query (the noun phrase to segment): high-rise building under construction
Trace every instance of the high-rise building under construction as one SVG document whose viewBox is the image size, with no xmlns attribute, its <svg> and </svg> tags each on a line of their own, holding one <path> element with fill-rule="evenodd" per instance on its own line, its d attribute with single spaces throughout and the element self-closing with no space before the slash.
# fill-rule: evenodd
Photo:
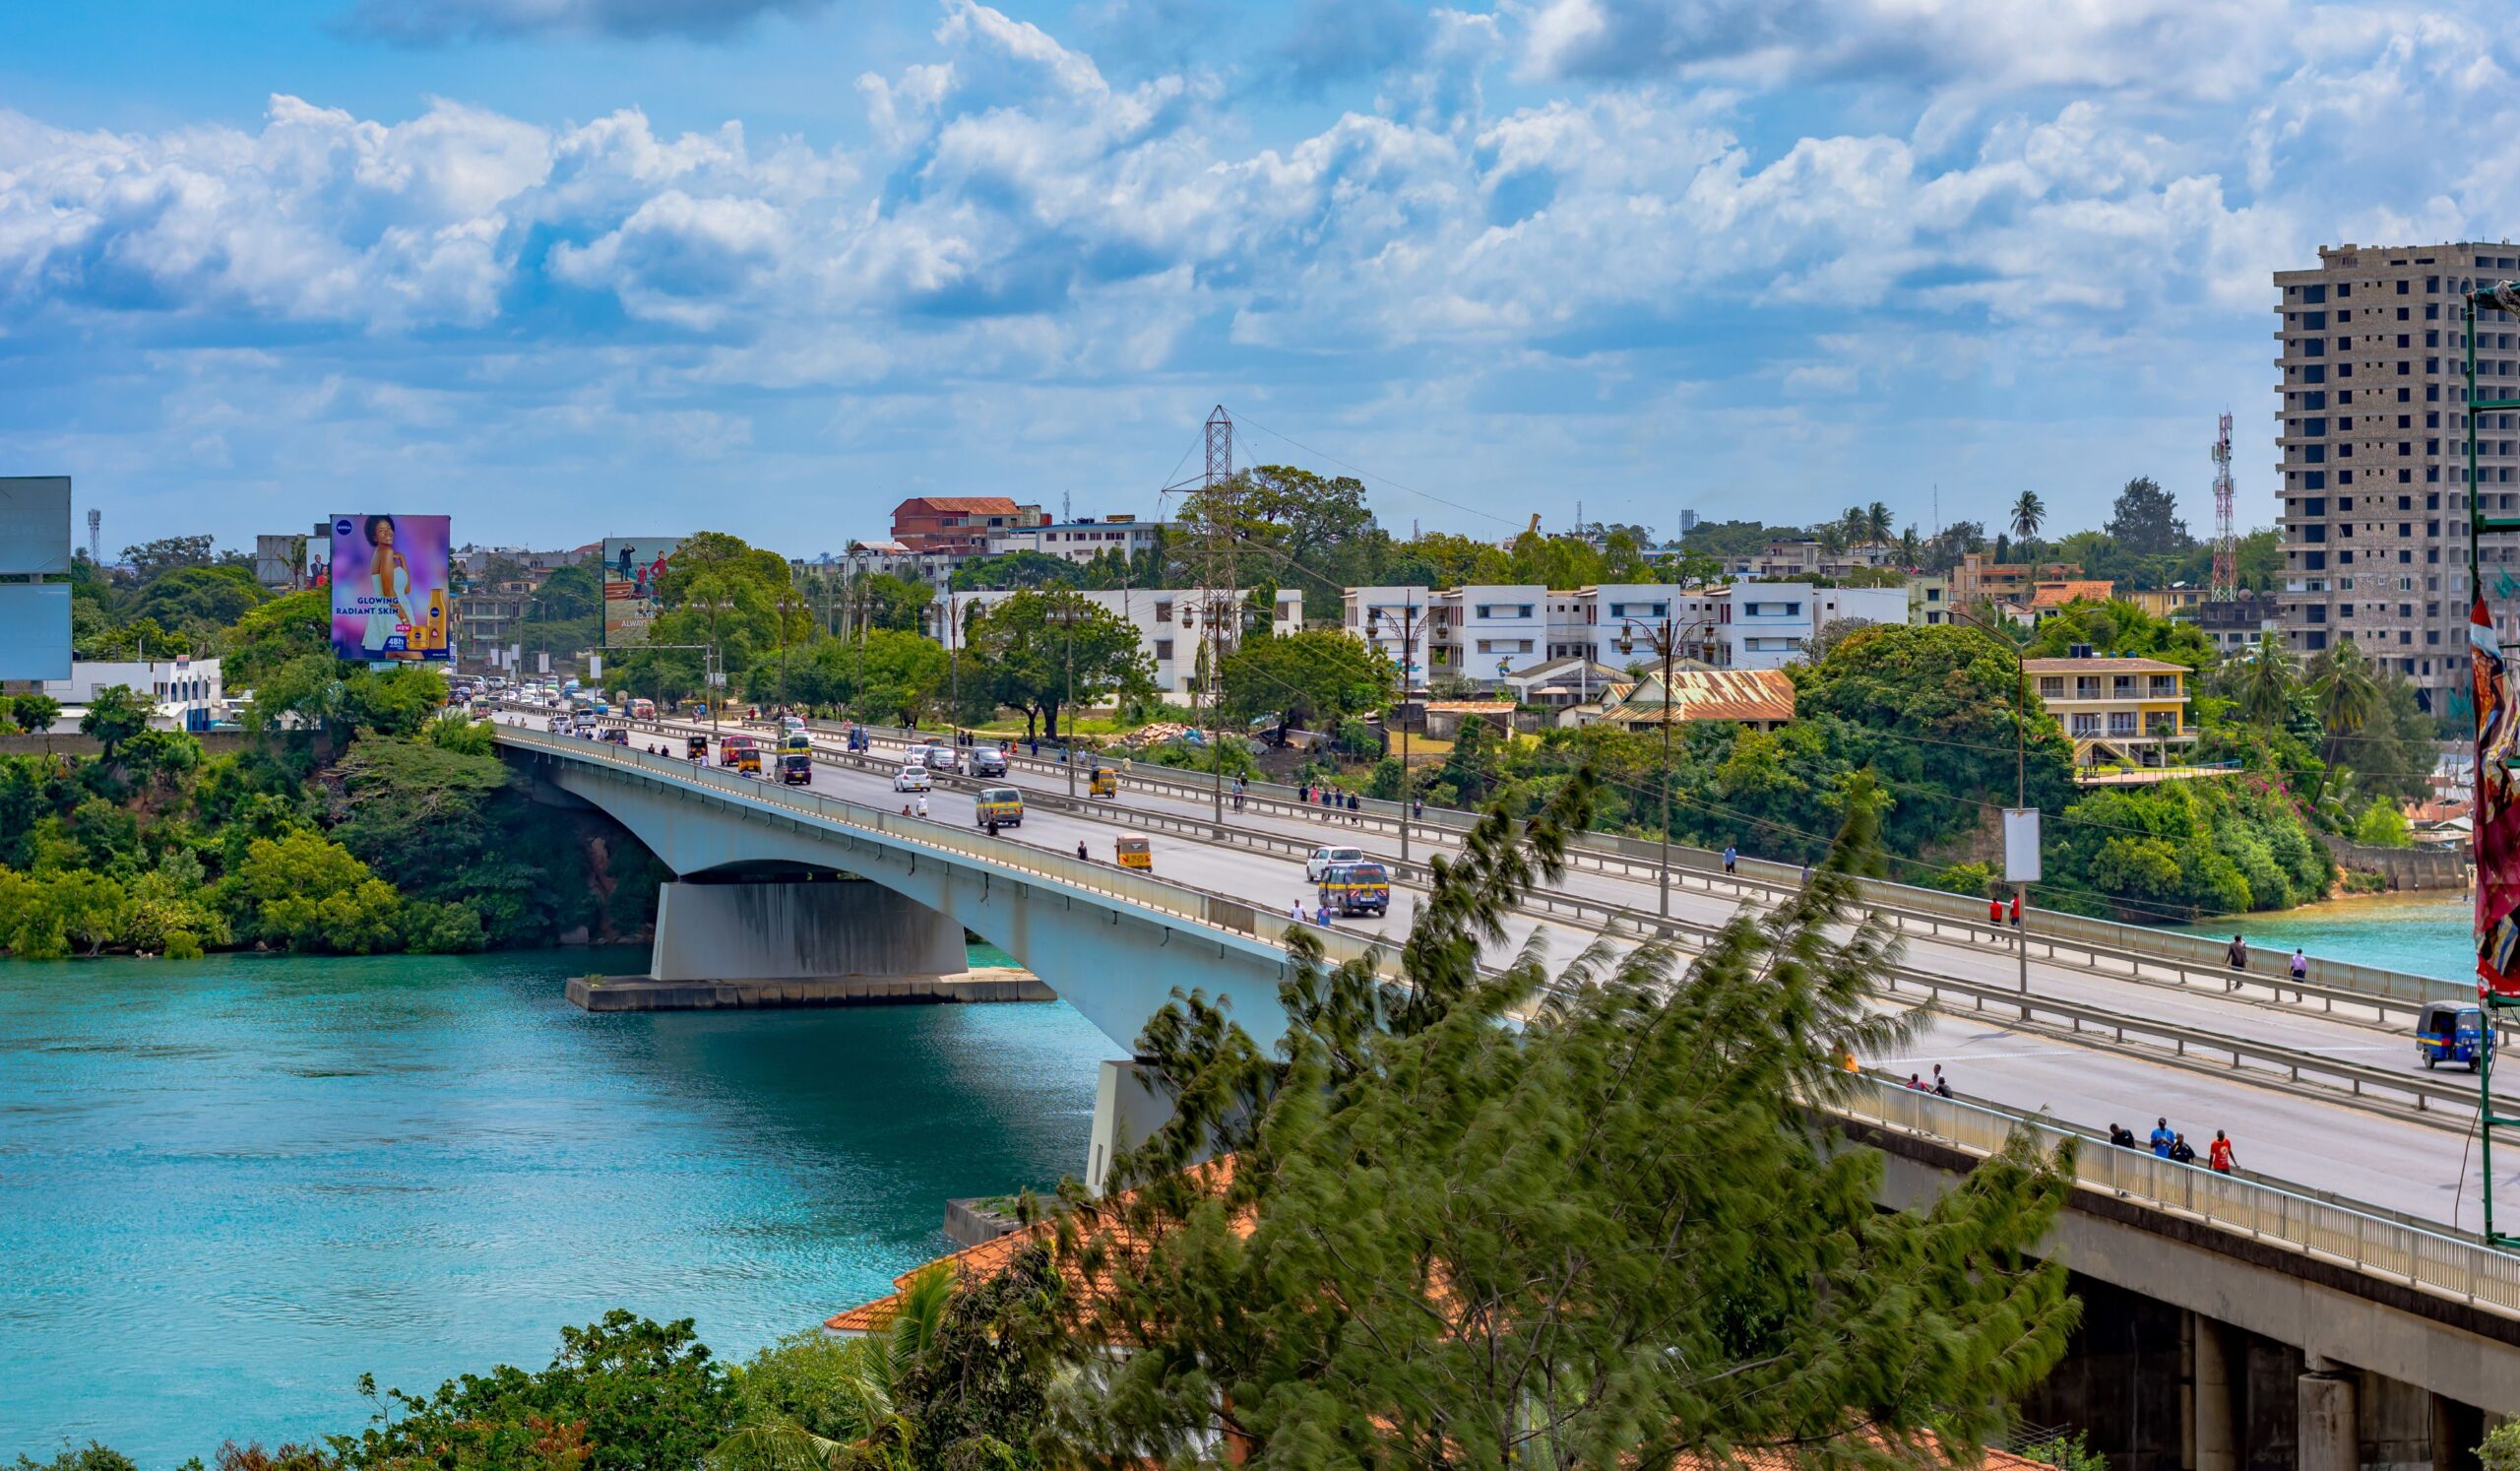
<svg viewBox="0 0 2520 1471">
<path fill-rule="evenodd" d="M 2283 580 L 2276 597 L 2290 649 L 2305 659 L 2350 638 L 2378 666 L 2411 680 L 2428 710 L 2463 713 L 2468 607 L 2465 382 L 2460 293 L 2479 284 L 2520 276 L 2520 248 L 2507 242 L 2378 248 L 2345 245 L 2321 248 L 2316 269 L 2277 272 Z M 2520 416 L 2498 412 L 2480 423 L 2479 486 L 2488 511 L 2520 511 Z M 2477 361 L 2481 397 L 2520 398 L 2520 323 L 2497 311 L 2479 318 Z M 2489 600 L 2520 603 L 2520 574 L 2507 547 L 2486 547 L 2483 578 Z"/>
</svg>

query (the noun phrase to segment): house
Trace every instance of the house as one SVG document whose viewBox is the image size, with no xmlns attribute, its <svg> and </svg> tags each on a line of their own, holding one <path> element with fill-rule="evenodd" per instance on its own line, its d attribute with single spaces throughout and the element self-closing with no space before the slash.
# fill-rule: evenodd
<svg viewBox="0 0 2520 1471">
<path fill-rule="evenodd" d="M 2113 581 L 2105 579 L 2062 578 L 2040 580 L 2032 584 L 2026 608 L 2034 624 L 2056 612 L 2069 604 L 2081 602 L 2105 603 L 2110 600 L 2114 591 Z"/>
<path fill-rule="evenodd" d="M 1568 712 L 1568 719 L 1575 725 L 1607 725 L 1638 733 L 1653 733 L 1667 724 L 1725 722 L 1759 731 L 1777 731 L 1794 720 L 1796 693 L 1790 674 L 1779 669 L 1742 670 L 1673 669 L 1668 698 L 1665 694 L 1662 672 L 1658 669 L 1631 682 L 1623 682 L 1599 705 Z"/>
<path fill-rule="evenodd" d="M 2094 654 L 2087 645 L 2077 645 L 2066 658 L 2036 658 L 2023 661 L 2023 672 L 2072 742 L 2076 766 L 2115 765 L 2157 767 L 2181 764 L 2179 758 L 2199 737 L 2188 708 L 2187 667 L 2159 660 Z"/>
<path fill-rule="evenodd" d="M 1837 588 L 1804 583 L 1743 581 L 1716 593 L 1717 600 L 1730 603 L 1718 618 L 1723 656 L 1717 663 L 1733 670 L 1773 670 L 1805 660 L 1811 643 L 1830 623 L 1845 621 L 1897 624 L 1908 622 L 1910 600 L 1907 588 Z"/>
<path fill-rule="evenodd" d="M 892 538 L 914 552 L 937 552 L 967 555 L 987 554 L 989 534 L 1001 530 L 1044 525 L 1048 519 L 1038 505 L 1021 505 L 1005 496 L 913 496 L 896 505 L 892 520 Z"/>
<path fill-rule="evenodd" d="M 1621 669 L 1578 655 L 1544 660 L 1508 674 L 1501 683 L 1517 704 L 1555 710 L 1595 703 L 1614 684 L 1633 683 L 1633 677 Z"/>
<path fill-rule="evenodd" d="M 1023 550 L 1052 556 L 1077 564 L 1089 563 L 1107 550 L 1128 557 L 1155 550 L 1173 529 L 1168 522 L 1140 522 L 1133 514 L 1114 514 L 1101 517 L 989 530 L 985 540 L 986 554 L 995 557 Z"/>
<path fill-rule="evenodd" d="M 1988 552 L 1967 552 L 1949 575 L 1950 601 L 1964 609 L 1981 602 L 2013 602 L 2028 607 L 2037 583 L 2080 580 L 2084 572 L 2079 564 L 2059 562 L 2042 563 L 1997 563 Z"/>
<path fill-rule="evenodd" d="M 1119 617 L 1137 629 L 1140 647 L 1154 662 L 1156 686 L 1168 698 L 1195 705 L 1205 697 L 1198 680 L 1199 653 L 1202 643 L 1201 607 L 1208 595 L 1197 589 L 1125 589 L 1104 591 L 1076 591 L 1071 595 Z M 927 608 L 932 624 L 927 631 L 952 651 L 963 647 L 965 629 L 976 608 L 984 608 L 1015 595 L 1016 589 L 951 591 Z M 1279 589 L 1270 625 L 1277 636 L 1288 636 L 1302 630 L 1302 596 L 1299 589 Z M 1248 595 L 1239 589 L 1217 593 L 1217 600 L 1239 610 Z M 1228 651 L 1239 640 L 1239 618 L 1226 641 Z"/>
<path fill-rule="evenodd" d="M 72 729 L 100 691 L 115 686 L 126 687 L 152 704 L 151 728 L 163 731 L 207 732 L 222 712 L 224 700 L 220 658 L 175 657 L 122 661 L 74 660 L 70 678 L 39 681 L 40 692 L 64 707 L 56 728 Z"/>
</svg>

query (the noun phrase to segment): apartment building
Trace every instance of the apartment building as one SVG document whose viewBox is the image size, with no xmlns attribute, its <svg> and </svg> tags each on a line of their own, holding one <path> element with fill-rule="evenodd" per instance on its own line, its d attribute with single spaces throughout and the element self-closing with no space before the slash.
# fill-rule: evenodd
<svg viewBox="0 0 2520 1471">
<path fill-rule="evenodd" d="M 1839 588 L 1797 583 L 1744 582 L 1716 587 L 1630 583 L 1552 591 L 1536 585 L 1475 585 L 1439 591 L 1408 585 L 1347 589 L 1342 626 L 1400 664 L 1409 630 L 1415 625 L 1416 682 L 1447 677 L 1493 689 L 1516 684 L 1520 675 L 1554 661 L 1578 661 L 1624 669 L 1659 660 L 1657 640 L 1670 633 L 1677 660 L 1713 668 L 1773 669 L 1799 660 L 1817 630 L 1840 618 L 1896 623 L 1909 621 L 1910 596 L 1906 588 Z"/>
<path fill-rule="evenodd" d="M 1043 525 L 1049 520 L 1039 505 L 1021 505 L 1005 496 L 914 496 L 898 503 L 892 518 L 893 539 L 914 552 L 985 554 L 990 534 L 1001 530 Z"/>
<path fill-rule="evenodd" d="M 2028 607 L 2042 583 L 2061 584 L 2084 578 L 2082 566 L 2067 562 L 2024 563 L 1996 562 L 1988 552 L 1967 552 L 1948 575 L 1949 603 L 1965 610 L 1982 602 L 2012 603 Z"/>
<path fill-rule="evenodd" d="M 2257 647 L 2264 633 L 2283 631 L 2276 599 L 2253 592 L 2244 592 L 2235 598 L 2221 601 L 2209 601 L 2196 605 L 2191 615 L 2216 650 L 2226 658 Z"/>
<path fill-rule="evenodd" d="M 2465 561 L 2468 501 L 2462 292 L 2520 275 L 2520 248 L 2504 242 L 2384 247 L 2321 246 L 2316 268 L 2275 272 L 2283 582 L 2276 596 L 2288 647 L 2308 657 L 2350 638 L 2374 662 L 2410 679 L 2426 708 L 2453 715 L 2467 708 L 2464 625 L 2472 590 Z M 2480 422 L 2479 493 L 2488 512 L 2520 512 L 2520 416 L 2495 412 Z M 2520 395 L 2520 322 L 2489 310 L 2480 316 L 2476 353 L 2481 391 L 2500 399 Z M 2520 596 L 2510 545 L 2492 545 L 2479 574 L 2500 599 Z"/>
<path fill-rule="evenodd" d="M 1172 528 L 1168 522 L 1140 522 L 1133 514 L 1117 514 L 1095 518 L 993 529 L 986 534 L 986 554 L 999 557 L 1017 551 L 1032 551 L 1084 565 L 1106 551 L 1129 556 L 1156 549 Z"/>
<path fill-rule="evenodd" d="M 39 681 L 38 690 L 64 707 L 55 730 L 73 730 L 99 692 L 119 685 L 146 699 L 151 706 L 150 727 L 155 730 L 204 732 L 220 717 L 225 700 L 220 659 L 180 655 L 170 658 L 107 661 L 74 660 L 70 678 Z"/>
<path fill-rule="evenodd" d="M 1816 537 L 1771 540 L 1759 554 L 1749 559 L 1742 570 L 1762 580 L 1791 581 L 1826 577 L 1842 577 L 1857 571 L 1892 567 L 1899 564 L 1901 549 L 1896 543 L 1861 543 L 1831 551 Z"/>
<path fill-rule="evenodd" d="M 2118 765 L 2156 767 L 2179 764 L 2178 756 L 2198 738 L 2188 708 L 2187 670 L 2181 665 L 2143 658 L 2094 655 L 2088 645 L 2076 645 L 2068 658 L 2025 659 L 2022 669 L 2049 712 L 2057 718 L 2072 743 L 2077 766 Z"/>
<path fill-rule="evenodd" d="M 1720 616 L 1721 667 L 1736 670 L 1774 670 L 1805 659 L 1811 641 L 1830 623 L 1844 620 L 1897 624 L 1909 621 L 1910 600 L 1907 588 L 1844 588 L 1819 586 L 1805 582 L 1737 582 L 1714 595 L 1730 603 Z"/>
<path fill-rule="evenodd" d="M 1198 682 L 1199 653 L 1206 636 L 1201 620 L 1205 595 L 1198 589 L 1080 591 L 1073 595 L 1131 623 L 1137 629 L 1140 646 L 1154 662 L 1156 686 L 1166 697 L 1182 704 L 1199 704 L 1205 695 Z M 976 608 L 984 608 L 1015 595 L 1015 590 L 977 590 L 950 594 L 933 608 L 938 616 L 931 630 L 951 651 L 963 647 L 965 625 Z M 1287 636 L 1303 630 L 1302 596 L 1298 589 L 1279 589 L 1270 621 L 1273 634 Z M 1216 595 L 1238 608 L 1248 595 L 1237 589 Z M 1226 646 L 1232 649 L 1239 636 L 1239 621 L 1229 627 Z"/>
</svg>

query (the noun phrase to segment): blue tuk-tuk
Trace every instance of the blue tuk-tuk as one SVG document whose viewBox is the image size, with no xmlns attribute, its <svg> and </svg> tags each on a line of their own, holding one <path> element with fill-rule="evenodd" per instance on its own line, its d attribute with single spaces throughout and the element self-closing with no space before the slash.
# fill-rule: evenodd
<svg viewBox="0 0 2520 1471">
<path fill-rule="evenodd" d="M 2428 1070 L 2445 1061 L 2463 1062 L 2475 1072 L 2493 1048 L 2492 1036 L 2478 1005 L 2437 1002 L 2428 1003 L 2420 1014 L 2417 1029 L 2418 1055 Z"/>
</svg>

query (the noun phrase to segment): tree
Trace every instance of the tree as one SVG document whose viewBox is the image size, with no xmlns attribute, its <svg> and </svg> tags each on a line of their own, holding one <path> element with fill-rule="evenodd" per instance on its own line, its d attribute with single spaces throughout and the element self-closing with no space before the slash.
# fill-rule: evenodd
<svg viewBox="0 0 2520 1471">
<path fill-rule="evenodd" d="M 1052 586 L 1078 586 L 1081 580 L 1079 565 L 1059 557 L 1035 550 L 1021 549 L 996 557 L 974 559 L 955 569 L 950 584 L 956 592 L 1013 589 L 1038 589 Z"/>
<path fill-rule="evenodd" d="M 662 1324 L 615 1309 L 597 1323 L 562 1329 L 560 1351 L 545 1369 L 532 1373 L 503 1364 L 484 1375 L 465 1375 L 424 1397 L 389 1389 L 383 1397 L 392 1414 L 359 1435 L 329 1438 L 330 1453 L 351 1471 L 395 1471 L 417 1466 L 553 1471 L 684 1471 L 700 1466 L 725 1434 L 735 1398 L 729 1375 L 697 1338 L 689 1318 Z M 373 1380 L 362 1377 L 362 1390 L 374 1394 Z"/>
<path fill-rule="evenodd" d="M 256 839 L 250 844 L 245 861 L 227 877 L 227 889 L 239 931 L 294 949 L 361 954 L 391 947 L 397 935 L 399 895 L 344 847 L 312 832 L 298 831 L 278 839 Z"/>
<path fill-rule="evenodd" d="M 2291 712 L 2293 695 L 2299 679 L 2298 666 L 2277 632 L 2267 631 L 2236 665 L 2234 693 L 2242 716 L 2251 723 L 2271 729 L 2281 724 Z"/>
<path fill-rule="evenodd" d="M 61 707 L 58 701 L 38 691 L 13 697 L 10 703 L 10 717 L 22 731 L 36 735 L 46 734 L 58 719 Z"/>
<path fill-rule="evenodd" d="M 1028 731 L 1057 736 L 1061 708 L 1114 694 L 1125 696 L 1152 690 L 1154 662 L 1141 651 L 1137 629 L 1133 623 L 1070 591 L 1019 592 L 988 607 L 966 627 L 966 675 L 996 704 L 1025 711 Z"/>
<path fill-rule="evenodd" d="M 864 636 L 859 657 L 864 675 L 850 696 L 855 710 L 870 718 L 887 718 L 900 725 L 914 725 L 944 693 L 949 671 L 946 651 L 936 641 L 915 633 L 881 628 Z"/>
<path fill-rule="evenodd" d="M 228 687 L 254 689 L 270 672 L 298 657 L 328 653 L 330 646 L 330 592 L 322 588 L 273 598 L 247 610 L 236 619 L 227 636 L 227 651 L 221 668 Z"/>
<path fill-rule="evenodd" d="M 1394 688 L 1398 671 L 1378 649 L 1339 630 L 1308 630 L 1282 637 L 1258 633 L 1228 654 L 1221 669 L 1221 694 L 1228 717 L 1239 723 L 1276 712 L 1294 726 L 1333 726 L 1347 716 L 1378 707 Z"/>
<path fill-rule="evenodd" d="M 1886 545 L 1894 541 L 1894 515 L 1886 503 L 1876 500 L 1868 505 L 1862 513 L 1861 534 L 1863 540 L 1872 544 Z"/>
<path fill-rule="evenodd" d="M 153 706 L 127 686 L 116 684 L 97 691 L 81 721 L 80 731 L 97 740 L 106 764 L 113 764 L 124 743 L 148 728 L 154 713 Z"/>
<path fill-rule="evenodd" d="M 163 538 L 124 547 L 120 555 L 122 562 L 131 568 L 137 581 L 145 583 L 171 569 L 186 567 L 209 567 L 217 560 L 213 551 L 214 538 L 209 535 L 190 535 Z"/>
<path fill-rule="evenodd" d="M 2047 518 L 2047 510 L 2042 499 L 2033 491 L 2025 490 L 2016 498 L 2011 511 L 2009 528 L 2016 541 L 2026 545 L 2035 541 Z"/>
<path fill-rule="evenodd" d="M 1325 970 L 1310 935 L 1293 930 L 1287 1032 L 1273 1057 L 1194 993 L 1160 1012 L 1139 1043 L 1174 1095 L 1175 1117 L 1114 1166 L 1115 1192 L 1072 1202 L 1056 1247 L 1068 1280 L 1097 1283 L 1068 1361 L 1075 1394 L 1069 1451 L 1089 1462 L 1205 1456 L 1263 1464 L 1668 1465 L 1683 1454 L 1746 1458 L 1858 1432 L 1921 1454 L 1927 1435 L 1973 1444 L 2002 1425 L 2003 1405 L 2055 1363 L 2077 1315 L 2062 1266 L 2029 1254 L 2064 1201 L 2071 1176 L 2019 1140 L 1926 1208 L 1884 1212 L 1874 1202 L 1880 1156 L 1836 1146 L 1797 1102 L 1870 1085 L 1840 1070 L 1841 1057 L 1893 1050 L 1914 1023 L 1878 1012 L 1874 991 L 1895 941 L 1876 920 L 1857 918 L 1870 794 L 1851 803 L 1847 830 L 1809 885 L 1772 919 L 1734 922 L 1684 971 L 1661 944 L 1589 957 L 1579 972 L 1552 979 L 1529 951 L 1497 974 L 1478 967 L 1515 902 L 1564 873 L 1564 835 L 1586 826 L 1595 785 L 1583 773 L 1520 835 L 1504 811 L 1487 813 L 1420 910 L 1399 957 L 1406 982 L 1386 987 L 1365 963 Z M 1231 1171 L 1187 1168 L 1194 1158 L 1228 1151 Z"/>
<path fill-rule="evenodd" d="M 2176 499 L 2147 476 L 2128 480 L 2114 502 L 2111 517 L 2105 527 L 2107 535 L 2128 553 L 2139 556 L 2174 554 L 2188 550 L 2194 544 L 2183 521 L 2176 516 Z"/>
<path fill-rule="evenodd" d="M 2371 664 L 2354 640 L 2344 638 L 2314 656 L 2309 669 L 2308 690 L 2316 713 L 2329 737 L 2328 759 L 2333 765 L 2342 742 L 2358 735 L 2383 707 L 2382 690 Z"/>
<path fill-rule="evenodd" d="M 233 566 L 185 566 L 171 569 L 146 583 L 127 603 L 127 614 L 133 618 L 148 618 L 178 634 L 192 635 L 223 629 L 257 607 L 273 600 L 247 569 Z"/>
</svg>

